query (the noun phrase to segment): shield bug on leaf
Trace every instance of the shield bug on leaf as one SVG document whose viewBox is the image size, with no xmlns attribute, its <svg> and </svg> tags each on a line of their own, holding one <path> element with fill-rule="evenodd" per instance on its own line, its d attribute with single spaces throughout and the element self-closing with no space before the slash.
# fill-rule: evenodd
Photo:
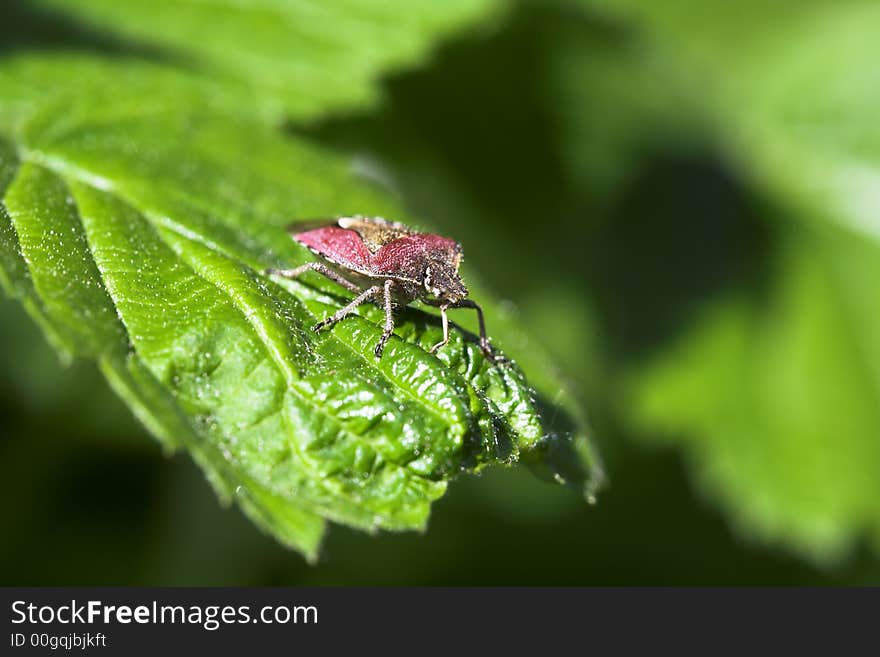
<svg viewBox="0 0 880 657">
<path fill-rule="evenodd" d="M 486 333 L 484 317 L 480 306 L 468 298 L 468 291 L 458 273 L 463 251 L 461 245 L 453 240 L 436 234 L 418 232 L 402 224 L 380 218 L 356 215 L 314 225 L 294 224 L 290 229 L 291 236 L 321 258 L 322 262 L 311 262 L 292 269 L 268 269 L 265 273 L 295 279 L 309 270 L 321 274 L 357 295 L 351 302 L 313 327 L 314 332 L 336 324 L 365 302 L 374 302 L 382 306 L 385 312 L 384 331 L 374 350 L 376 357 L 380 357 L 394 330 L 394 308 L 405 306 L 416 300 L 440 308 L 444 339 L 430 349 L 431 354 L 449 342 L 449 325 L 447 310 L 451 308 L 473 308 L 478 316 L 481 350 L 494 362 L 501 360 L 493 351 Z"/>
</svg>

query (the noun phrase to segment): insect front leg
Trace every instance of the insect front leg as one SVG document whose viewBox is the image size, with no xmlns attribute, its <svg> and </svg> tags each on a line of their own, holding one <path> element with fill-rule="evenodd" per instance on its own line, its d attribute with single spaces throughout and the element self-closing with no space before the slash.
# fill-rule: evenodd
<svg viewBox="0 0 880 657">
<path fill-rule="evenodd" d="M 375 356 L 380 358 L 387 343 L 393 333 L 394 325 L 392 295 L 393 281 L 389 279 L 384 282 L 384 303 L 385 319 L 384 330 L 381 338 L 374 350 Z"/>
<path fill-rule="evenodd" d="M 295 279 L 307 271 L 314 271 L 337 283 L 352 292 L 361 293 L 361 288 L 324 264 L 324 263 L 313 261 L 292 269 L 266 269 L 264 274 L 281 276 L 286 278 Z"/>
<path fill-rule="evenodd" d="M 496 363 L 505 362 L 504 358 L 496 354 L 492 348 L 488 338 L 485 324 L 484 315 L 481 307 L 476 303 L 468 298 L 457 302 L 450 307 L 456 308 L 471 308 L 476 311 L 478 318 L 480 338 L 480 346 L 482 351 L 490 360 Z"/>
<path fill-rule="evenodd" d="M 362 292 L 349 303 L 331 316 L 323 320 L 311 328 L 316 332 L 325 327 L 332 326 L 342 320 L 364 302 L 372 300 L 382 294 L 383 288 L 377 285 L 370 288 Z"/>
<path fill-rule="evenodd" d="M 449 343 L 449 323 L 447 313 L 447 304 L 439 305 L 441 311 L 441 315 L 443 331 L 443 337 L 442 341 L 436 344 L 429 349 L 429 353 L 433 353 L 439 348 Z"/>
<path fill-rule="evenodd" d="M 477 312 L 479 325 L 479 341 L 481 349 L 486 356 L 494 363 L 501 363 L 507 360 L 494 352 L 488 339 L 483 312 L 481 307 L 476 303 L 468 299 L 462 300 L 455 303 L 451 303 L 430 299 L 423 299 L 422 301 L 427 304 L 441 309 L 441 318 L 443 323 L 444 335 L 443 341 L 433 346 L 429 351 L 431 353 L 448 343 L 449 338 L 448 327 L 448 320 L 446 314 L 446 309 L 453 308 L 472 308 Z"/>
</svg>

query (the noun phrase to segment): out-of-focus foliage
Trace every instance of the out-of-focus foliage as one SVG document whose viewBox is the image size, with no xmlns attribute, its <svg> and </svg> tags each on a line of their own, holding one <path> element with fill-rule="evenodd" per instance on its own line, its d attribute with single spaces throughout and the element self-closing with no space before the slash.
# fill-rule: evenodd
<svg viewBox="0 0 880 657">
<path fill-rule="evenodd" d="M 688 72 L 691 98 L 697 99 L 742 177 L 774 204 L 761 210 L 774 235 L 773 263 L 762 279 L 760 295 L 737 290 L 713 300 L 682 339 L 658 358 L 657 366 L 636 377 L 635 416 L 647 433 L 662 430 L 677 436 L 692 457 L 696 476 L 724 503 L 740 527 L 769 540 L 786 541 L 820 560 L 839 559 L 863 534 L 880 540 L 880 421 L 880 298 L 875 291 L 880 281 L 880 114 L 880 50 L 875 27 L 880 24 L 880 6 L 870 2 L 641 3 L 624 1 L 600 6 L 628 25 L 653 61 L 670 61 L 669 68 Z"/>
<path fill-rule="evenodd" d="M 582 508 L 573 497 L 512 472 L 461 481 L 436 507 L 426 537 L 332 532 L 326 547 L 327 561 L 309 570 L 235 519 L 222 516 L 189 467 L 146 450 L 125 412 L 83 366 L 60 373 L 36 343 L 34 369 L 2 350 L 9 432 L 2 463 L 42 463 L 41 470 L 1 480 L 21 503 L 4 507 L 15 538 L 3 545 L 6 581 L 118 581 L 176 583 L 879 583 L 876 538 L 880 530 L 880 379 L 878 279 L 878 55 L 876 3 L 828 0 L 730 3 L 687 0 L 559 0 L 512 3 L 504 21 L 446 43 L 421 69 L 385 77 L 380 104 L 345 114 L 289 111 L 284 139 L 296 136 L 334 147 L 363 174 L 396 194 L 411 213 L 459 238 L 487 284 L 511 301 L 504 315 L 542 338 L 589 407 L 613 483 L 594 508 Z M 69 563 L 47 569 L 37 549 L 54 539 L 71 546 Z M 20 344 L 31 344 L 17 310 L 11 308 L 0 326 Z M 104 503 L 101 490 L 119 489 L 118 506 Z M 98 545 L 109 558 L 91 558 Z M 34 435 L 50 436 L 44 449 Z"/>
<path fill-rule="evenodd" d="M 227 104 L 249 114 L 275 120 L 316 117 L 327 111 L 368 107 L 378 99 L 377 77 L 387 71 L 418 63 L 441 39 L 496 15 L 501 5 L 497 0 L 394 1 L 350 0 L 329 3 L 318 0 L 262 0 L 238 2 L 223 0 L 200 0 L 196 2 L 173 0 L 28 0 L 28 6 L 31 18 L 39 23 L 59 21 L 84 31 L 81 46 L 108 47 L 173 65 L 185 80 L 209 92 L 214 103 Z"/>
</svg>

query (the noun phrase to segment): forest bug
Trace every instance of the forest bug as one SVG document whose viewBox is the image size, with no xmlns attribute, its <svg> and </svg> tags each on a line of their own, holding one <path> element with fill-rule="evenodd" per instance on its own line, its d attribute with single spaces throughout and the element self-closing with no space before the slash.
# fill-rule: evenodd
<svg viewBox="0 0 880 657">
<path fill-rule="evenodd" d="M 323 262 L 311 262 L 292 269 L 268 269 L 265 273 L 294 279 L 308 271 L 318 272 L 357 295 L 351 302 L 313 327 L 314 332 L 336 324 L 365 302 L 371 301 L 381 305 L 385 312 L 384 331 L 374 350 L 376 357 L 380 357 L 394 329 L 393 308 L 406 306 L 415 300 L 440 308 L 444 339 L 429 349 L 432 353 L 449 342 L 449 325 L 447 314 L 448 308 L 473 308 L 478 315 L 481 350 L 494 362 L 501 360 L 493 352 L 486 333 L 484 317 L 480 306 L 467 298 L 468 292 L 458 272 L 462 256 L 462 246 L 451 239 L 434 234 L 418 232 L 402 224 L 380 218 L 355 215 L 322 223 L 318 227 L 295 224 L 289 229 L 291 236 L 321 258 Z"/>
</svg>

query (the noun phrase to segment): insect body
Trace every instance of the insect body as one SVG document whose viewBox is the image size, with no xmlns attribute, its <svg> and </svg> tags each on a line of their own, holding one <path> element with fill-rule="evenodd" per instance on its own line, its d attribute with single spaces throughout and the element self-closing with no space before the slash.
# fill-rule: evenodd
<svg viewBox="0 0 880 657">
<path fill-rule="evenodd" d="M 417 299 L 440 309 L 443 329 L 443 340 L 429 349 L 432 353 L 449 342 L 449 325 L 447 314 L 448 308 L 473 308 L 478 314 L 481 350 L 495 362 L 496 358 L 487 338 L 483 314 L 479 305 L 467 298 L 468 292 L 458 272 L 462 254 L 461 245 L 451 239 L 430 233 L 419 233 L 402 224 L 357 215 L 342 218 L 313 229 L 302 230 L 302 224 L 291 227 L 292 237 L 318 255 L 324 262 L 311 262 L 293 269 L 269 269 L 266 273 L 295 279 L 309 270 L 319 273 L 357 294 L 351 302 L 313 327 L 315 331 L 336 324 L 365 302 L 370 301 L 381 304 L 385 312 L 384 332 L 374 351 L 379 358 L 394 329 L 393 308 L 405 306 Z"/>
</svg>

